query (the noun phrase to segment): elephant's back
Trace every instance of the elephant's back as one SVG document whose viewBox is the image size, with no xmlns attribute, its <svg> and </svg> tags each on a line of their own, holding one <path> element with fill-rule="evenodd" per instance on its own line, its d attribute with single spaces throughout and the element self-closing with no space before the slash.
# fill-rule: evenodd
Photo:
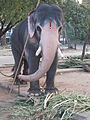
<svg viewBox="0 0 90 120">
<path fill-rule="evenodd" d="M 25 38 L 27 34 L 27 26 L 28 28 L 27 23 L 27 19 L 26 19 L 20 23 L 16 25 L 11 36 L 11 48 L 16 50 L 20 52 L 22 51 L 25 41 Z"/>
</svg>

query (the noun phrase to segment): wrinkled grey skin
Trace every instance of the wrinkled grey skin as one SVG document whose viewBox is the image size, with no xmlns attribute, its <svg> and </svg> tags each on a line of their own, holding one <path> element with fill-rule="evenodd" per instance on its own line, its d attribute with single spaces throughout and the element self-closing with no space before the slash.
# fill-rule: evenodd
<svg viewBox="0 0 90 120">
<path fill-rule="evenodd" d="M 39 67 L 40 58 L 42 57 L 44 53 L 43 54 L 44 49 L 43 46 L 45 45 L 42 45 L 42 49 L 43 49 L 41 53 L 37 56 L 35 56 L 35 54 L 39 46 L 41 38 L 42 30 L 44 26 L 49 24 L 50 21 L 54 27 L 55 24 L 56 28 L 60 28 L 58 30 L 58 34 L 60 34 L 60 32 L 63 22 L 63 15 L 62 11 L 58 6 L 51 4 L 52 5 L 44 4 L 40 4 L 30 15 L 30 21 L 31 29 L 33 33 L 33 35 L 29 37 L 27 45 L 25 49 L 25 54 L 24 58 L 26 62 L 25 61 L 25 66 L 24 71 L 27 71 L 27 70 L 25 69 L 29 68 L 29 74 L 32 75 L 37 71 L 38 71 Z M 14 57 L 15 63 L 15 67 L 14 72 L 15 74 L 18 65 L 23 48 L 28 34 L 28 22 L 27 18 L 26 20 L 17 25 L 14 30 L 11 38 L 11 42 L 12 52 Z M 57 53 L 56 48 L 53 56 L 53 59 L 51 64 L 50 62 L 50 67 L 43 72 L 44 74 L 46 71 L 46 90 L 50 90 L 54 89 L 54 79 L 56 71 L 57 61 Z M 39 89 L 40 91 L 39 80 L 37 79 L 33 81 L 32 79 L 30 82 L 30 90 L 33 90 L 37 92 Z M 48 60 L 50 56 L 50 54 L 47 58 L 47 63 L 48 65 Z M 40 78 L 44 75 L 42 75 L 37 78 Z M 52 48 L 52 52 L 51 54 L 53 53 L 53 49 Z M 46 51 L 45 55 L 48 54 Z M 27 72 L 26 73 L 24 72 L 24 74 L 27 74 Z M 51 45 L 53 43 L 52 41 Z M 47 43 L 48 45 L 48 42 Z"/>
</svg>

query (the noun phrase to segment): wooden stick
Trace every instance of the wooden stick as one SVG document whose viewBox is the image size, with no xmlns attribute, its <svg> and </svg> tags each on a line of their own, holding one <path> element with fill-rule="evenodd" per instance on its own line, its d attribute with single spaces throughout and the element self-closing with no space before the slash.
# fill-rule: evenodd
<svg viewBox="0 0 90 120">
<path fill-rule="evenodd" d="M 29 35 L 28 33 L 26 40 L 22 53 L 20 59 L 16 72 L 14 77 L 13 80 L 9 94 L 10 93 L 11 93 L 13 89 L 13 86 L 17 76 L 18 72 L 18 71 L 20 68 L 20 67 L 22 60 L 25 50 L 28 40 L 29 36 Z M 18 92 L 20 95 L 20 83 L 18 86 Z"/>
</svg>

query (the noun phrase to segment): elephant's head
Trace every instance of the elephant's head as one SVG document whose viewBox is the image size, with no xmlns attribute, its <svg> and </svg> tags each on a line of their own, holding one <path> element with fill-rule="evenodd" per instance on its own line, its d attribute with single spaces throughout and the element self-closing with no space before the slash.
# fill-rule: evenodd
<svg viewBox="0 0 90 120">
<path fill-rule="evenodd" d="M 31 81 L 37 80 L 43 76 L 49 69 L 52 64 L 55 57 L 55 56 L 57 49 L 59 41 L 60 32 L 63 24 L 63 15 L 62 10 L 57 6 L 52 4 L 50 5 L 46 4 L 42 4 L 38 6 L 34 12 L 32 12 L 28 18 L 28 24 L 29 32 L 31 39 L 34 35 L 36 31 L 37 35 L 38 38 L 39 42 L 39 43 L 42 53 L 42 62 L 39 67 L 39 68 L 34 74 L 28 75 L 19 75 L 19 78 L 24 80 Z"/>
</svg>

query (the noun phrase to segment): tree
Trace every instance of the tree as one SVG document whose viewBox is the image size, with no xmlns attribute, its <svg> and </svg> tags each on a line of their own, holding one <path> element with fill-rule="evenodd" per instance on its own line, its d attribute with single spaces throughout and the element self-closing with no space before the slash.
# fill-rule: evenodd
<svg viewBox="0 0 90 120">
<path fill-rule="evenodd" d="M 81 59 L 83 61 L 84 56 L 85 54 L 85 50 L 87 42 L 90 37 L 90 29 L 89 29 L 86 36 L 83 47 Z"/>
<path fill-rule="evenodd" d="M 75 0 L 65 0 L 63 3 L 63 9 L 65 16 L 65 22 L 66 24 L 70 23 L 70 25 L 75 29 L 73 30 L 74 34 L 73 39 L 70 39 L 76 41 L 78 40 L 82 40 L 80 41 L 84 40 L 87 33 L 88 28 L 89 30 L 90 20 L 90 9 L 88 9 L 83 5 L 78 4 Z M 68 29 L 66 32 L 68 33 Z M 73 42 L 75 43 L 77 42 Z M 70 34 L 69 35 L 70 37 Z"/>
<path fill-rule="evenodd" d="M 29 12 L 35 8 L 38 2 L 45 3 L 55 3 L 57 4 L 63 9 L 65 18 L 65 23 L 70 23 L 70 25 L 74 28 L 75 36 L 73 36 L 74 41 L 75 40 L 82 39 L 80 38 L 84 39 L 86 35 L 88 27 L 89 21 L 90 23 L 89 17 L 90 19 L 90 9 L 88 9 L 83 5 L 79 5 L 79 4 L 74 1 L 76 0 L 34 0 L 36 1 L 30 0 L 0 0 L 0 37 L 7 31 L 15 25 L 20 21 L 25 19 L 28 15 Z"/>
<path fill-rule="evenodd" d="M 82 4 L 86 6 L 90 6 L 90 0 L 82 0 Z"/>
<path fill-rule="evenodd" d="M 34 0 L 36 1 L 30 0 L 0 0 L 0 37 L 5 34 L 5 33 L 19 22 L 27 17 L 28 13 L 32 10 L 38 5 L 36 4 L 40 2 L 43 3 L 55 3 L 60 4 L 60 0 Z"/>
<path fill-rule="evenodd" d="M 25 0 L 0 0 L 0 37 L 4 34 L 10 29 L 23 19 L 25 19 L 28 14 L 30 11 L 31 10 L 34 8 L 37 2 L 38 1 L 29 0 L 31 1 L 27 0 L 23 1 Z"/>
</svg>

